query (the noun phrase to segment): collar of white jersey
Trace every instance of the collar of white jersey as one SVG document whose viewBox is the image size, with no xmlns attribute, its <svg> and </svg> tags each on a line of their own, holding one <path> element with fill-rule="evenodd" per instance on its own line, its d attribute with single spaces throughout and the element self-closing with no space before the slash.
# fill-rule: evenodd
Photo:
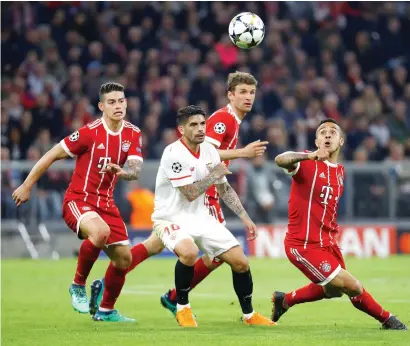
<svg viewBox="0 0 410 346">
<path fill-rule="evenodd" d="M 102 119 L 102 123 L 104 127 L 104 128 L 107 132 L 108 133 L 111 135 L 115 136 L 119 135 L 122 131 L 124 126 L 124 120 L 122 120 L 121 126 L 119 131 L 115 132 L 109 129 L 109 128 L 104 119 L 104 117 L 100 118 Z"/>
<path fill-rule="evenodd" d="M 326 160 L 322 162 L 324 162 L 324 163 L 331 167 L 336 167 L 334 168 L 338 167 L 338 164 L 336 163 L 332 163 L 327 160 Z"/>
<path fill-rule="evenodd" d="M 228 112 L 233 115 L 238 123 L 239 124 L 241 124 L 241 120 L 238 116 L 234 111 L 231 105 L 229 104 L 228 103 L 227 108 Z"/>
</svg>

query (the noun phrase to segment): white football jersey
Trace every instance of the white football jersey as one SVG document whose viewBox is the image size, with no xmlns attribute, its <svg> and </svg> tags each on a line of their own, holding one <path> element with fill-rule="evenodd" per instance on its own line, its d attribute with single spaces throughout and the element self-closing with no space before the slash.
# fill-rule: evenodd
<svg viewBox="0 0 410 346">
<path fill-rule="evenodd" d="M 163 153 L 156 179 L 155 198 L 155 205 L 154 212 L 152 216 L 152 221 L 164 220 L 176 222 L 184 217 L 190 218 L 194 217 L 209 216 L 209 211 L 205 203 L 205 193 L 192 202 L 188 201 L 184 195 L 179 191 L 178 187 L 191 184 L 206 178 L 214 167 L 221 162 L 220 157 L 215 147 L 211 144 L 207 142 L 201 143 L 198 154 L 194 153 L 186 146 L 184 142 L 180 139 L 166 147 Z M 221 184 L 227 181 L 225 176 L 214 183 Z"/>
</svg>

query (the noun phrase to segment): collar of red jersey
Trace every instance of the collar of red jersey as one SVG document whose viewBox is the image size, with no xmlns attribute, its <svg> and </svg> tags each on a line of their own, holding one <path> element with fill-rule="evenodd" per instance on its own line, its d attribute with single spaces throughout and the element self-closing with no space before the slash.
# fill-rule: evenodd
<svg viewBox="0 0 410 346">
<path fill-rule="evenodd" d="M 331 167 L 336 167 L 339 165 L 336 163 L 332 163 L 327 160 L 326 160 L 322 162 L 324 162 L 324 163 Z"/>
<path fill-rule="evenodd" d="M 238 116 L 234 111 L 231 105 L 229 104 L 228 103 L 227 108 L 229 113 L 233 115 L 238 123 L 239 124 L 241 124 L 241 120 Z"/>
<path fill-rule="evenodd" d="M 103 117 L 102 118 L 101 117 L 102 121 L 102 122 L 105 129 L 109 134 L 114 136 L 118 135 L 122 132 L 124 125 L 124 120 L 122 120 L 122 122 L 120 130 L 117 132 L 113 132 L 115 131 L 110 130 Z"/>
</svg>

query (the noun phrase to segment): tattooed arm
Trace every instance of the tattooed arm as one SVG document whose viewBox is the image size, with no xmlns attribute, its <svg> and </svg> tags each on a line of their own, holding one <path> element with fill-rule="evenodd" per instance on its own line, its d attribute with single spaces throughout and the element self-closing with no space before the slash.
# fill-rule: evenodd
<svg viewBox="0 0 410 346">
<path fill-rule="evenodd" d="M 224 182 L 226 183 L 216 185 L 217 192 L 226 205 L 240 218 L 245 225 L 248 232 L 248 240 L 254 240 L 257 236 L 257 229 L 255 224 L 250 218 L 248 214 L 244 208 L 237 194 L 228 182 Z"/>
<path fill-rule="evenodd" d="M 225 164 L 221 163 L 214 167 L 210 174 L 205 178 L 200 181 L 191 184 L 178 187 L 182 194 L 191 202 L 193 201 L 203 194 L 212 185 L 219 179 L 224 176 L 232 173 L 228 169 Z"/>
<path fill-rule="evenodd" d="M 135 159 L 131 159 L 127 161 L 128 163 L 128 168 L 126 169 L 122 168 L 118 165 L 117 164 L 109 163 L 105 171 L 111 171 L 111 172 L 116 174 L 119 178 L 126 181 L 137 180 L 140 178 L 142 167 L 143 162 L 140 160 Z"/>
<path fill-rule="evenodd" d="M 311 153 L 293 152 L 289 151 L 281 154 L 275 157 L 275 163 L 280 167 L 287 169 L 296 169 L 297 165 L 298 162 L 311 159 L 310 155 Z"/>
<path fill-rule="evenodd" d="M 228 182 L 226 182 L 222 184 L 217 184 L 216 187 L 218 193 L 220 197 L 224 202 L 238 217 L 242 219 L 246 218 L 250 218 L 249 217 L 242 204 L 236 192 L 235 191 Z"/>
</svg>

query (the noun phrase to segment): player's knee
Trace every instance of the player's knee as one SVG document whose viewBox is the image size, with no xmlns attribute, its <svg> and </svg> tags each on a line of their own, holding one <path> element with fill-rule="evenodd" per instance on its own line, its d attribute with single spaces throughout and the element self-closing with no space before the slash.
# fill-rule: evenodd
<svg viewBox="0 0 410 346">
<path fill-rule="evenodd" d="M 249 269 L 249 263 L 246 257 L 242 257 L 244 258 L 239 258 L 234 260 L 231 264 L 231 267 L 234 272 L 240 273 L 244 273 L 248 271 Z"/>
<path fill-rule="evenodd" d="M 363 287 L 361 283 L 357 280 L 353 280 L 345 285 L 345 293 L 352 297 L 359 295 L 363 293 Z"/>
<path fill-rule="evenodd" d="M 181 262 L 188 266 L 193 266 L 195 263 L 198 256 L 199 251 L 198 247 L 194 244 L 190 244 L 185 246 L 179 251 L 178 250 L 178 255 Z"/>
<path fill-rule="evenodd" d="M 131 252 L 127 252 L 122 254 L 119 256 L 113 260 L 112 259 L 113 264 L 116 268 L 125 269 L 129 267 L 131 265 L 132 261 L 132 256 Z"/>
<path fill-rule="evenodd" d="M 106 243 L 110 235 L 110 228 L 106 225 L 98 225 L 89 228 L 88 233 L 88 237 L 92 243 L 93 242 L 96 246 L 104 246 Z"/>
</svg>

